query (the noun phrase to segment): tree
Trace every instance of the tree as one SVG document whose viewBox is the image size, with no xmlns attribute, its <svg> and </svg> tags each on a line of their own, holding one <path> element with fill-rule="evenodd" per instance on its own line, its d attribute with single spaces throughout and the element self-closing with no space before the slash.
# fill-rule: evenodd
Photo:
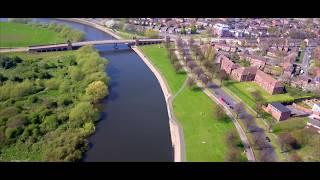
<svg viewBox="0 0 320 180">
<path fill-rule="evenodd" d="M 182 68 L 182 64 L 181 66 L 180 62 L 175 62 L 174 64 L 174 68 L 176 73 L 180 72 Z"/>
<path fill-rule="evenodd" d="M 188 77 L 187 83 L 190 88 L 193 89 L 194 85 L 195 85 L 195 81 L 192 77 Z"/>
<path fill-rule="evenodd" d="M 299 149 L 300 147 L 300 145 L 296 139 L 289 133 L 281 133 L 279 136 L 280 143 L 282 151 L 286 152 L 291 150 L 294 149 Z"/>
<path fill-rule="evenodd" d="M 97 116 L 96 111 L 93 106 L 93 105 L 88 102 L 80 102 L 72 109 L 71 110 L 69 116 L 70 122 L 73 127 L 79 127 L 83 125 L 84 123 L 88 122 L 92 122 L 96 120 L 97 120 Z"/>
<path fill-rule="evenodd" d="M 223 108 L 222 107 L 218 105 L 214 105 L 213 108 L 213 112 L 214 118 L 215 116 L 218 120 L 222 121 L 226 121 L 228 119 L 225 113 Z"/>
<path fill-rule="evenodd" d="M 199 78 L 206 86 L 208 84 L 209 80 L 207 76 L 203 73 L 201 74 L 200 74 Z"/>
<path fill-rule="evenodd" d="M 244 105 L 241 101 L 240 103 L 237 103 L 234 108 L 235 113 L 236 111 L 237 117 L 238 118 L 239 118 L 239 114 L 246 112 L 245 111 Z"/>
<path fill-rule="evenodd" d="M 194 41 L 193 37 L 190 37 L 189 41 L 188 44 L 189 42 L 189 46 L 192 50 L 193 49 L 195 41 Z"/>
<path fill-rule="evenodd" d="M 218 74 L 218 79 L 220 79 L 220 87 L 222 84 L 222 82 L 228 78 L 226 71 L 223 69 L 221 69 Z"/>
<path fill-rule="evenodd" d="M 86 89 L 86 95 L 90 97 L 92 101 L 92 102 L 96 103 L 99 100 L 103 98 L 108 94 L 108 90 L 107 87 L 104 82 L 100 81 L 95 81 L 88 85 L 88 87 Z"/>
<path fill-rule="evenodd" d="M 260 91 L 256 90 L 256 91 L 251 92 L 251 94 L 256 103 L 256 106 L 257 116 L 262 113 L 262 106 L 264 102 L 264 99 Z"/>
</svg>

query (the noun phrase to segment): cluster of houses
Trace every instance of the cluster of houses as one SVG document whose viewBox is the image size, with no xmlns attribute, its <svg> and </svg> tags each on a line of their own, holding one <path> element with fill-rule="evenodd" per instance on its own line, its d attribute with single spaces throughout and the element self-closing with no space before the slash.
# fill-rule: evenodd
<svg viewBox="0 0 320 180">
<path fill-rule="evenodd" d="M 221 55 L 217 58 L 219 62 L 220 60 L 221 67 L 231 78 L 240 82 L 245 81 L 253 81 L 256 83 L 269 93 L 272 94 L 278 94 L 283 92 L 284 88 L 284 86 L 281 81 L 279 81 L 275 79 L 271 76 L 263 72 L 261 69 L 263 69 L 265 62 L 263 59 L 258 58 L 254 57 L 248 58 L 251 64 L 251 66 L 247 67 L 242 67 L 238 64 L 237 64 L 224 55 Z"/>
</svg>

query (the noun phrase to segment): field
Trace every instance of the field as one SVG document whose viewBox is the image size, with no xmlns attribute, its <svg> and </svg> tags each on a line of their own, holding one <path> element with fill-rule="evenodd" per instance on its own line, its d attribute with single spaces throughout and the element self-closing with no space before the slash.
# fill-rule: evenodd
<svg viewBox="0 0 320 180">
<path fill-rule="evenodd" d="M 291 150 L 287 153 L 290 157 L 291 155 L 295 154 L 299 155 L 302 159 L 302 160 L 307 162 L 310 161 L 315 161 L 319 162 L 320 160 L 320 135 L 311 128 L 306 128 L 306 124 L 309 118 L 305 117 L 301 117 L 299 118 L 290 118 L 285 121 L 277 123 L 273 128 L 273 132 L 277 135 L 279 135 L 282 133 L 288 133 L 292 135 L 297 141 L 300 146 L 300 148 Z"/>
<path fill-rule="evenodd" d="M 0 22 L 0 47 L 24 47 L 32 45 L 48 44 L 65 42 L 64 38 L 59 37 L 57 32 L 51 31 L 47 29 L 44 28 L 34 27 L 29 26 L 31 25 L 9 22 Z"/>
<path fill-rule="evenodd" d="M 171 64 L 168 58 L 168 55 L 166 49 L 160 45 L 152 45 L 148 46 L 142 46 L 141 48 L 143 52 L 161 72 L 167 81 L 172 94 L 175 94 L 179 89 L 181 87 L 187 76 L 183 73 L 177 74 Z"/>
<path fill-rule="evenodd" d="M 261 94 L 266 101 L 267 102 L 286 102 L 293 101 L 295 97 L 293 97 L 287 93 L 283 94 L 281 94 L 271 95 L 255 83 L 253 82 L 236 82 L 231 80 L 227 80 L 229 81 L 224 82 L 224 86 L 228 89 L 234 94 L 236 95 L 247 104 L 252 108 L 255 109 L 255 102 L 251 94 L 251 92 L 257 91 L 261 92 Z"/>
<path fill-rule="evenodd" d="M 181 92 L 174 100 L 173 104 L 174 112 L 178 120 L 182 125 L 184 133 L 184 139 L 186 147 L 186 155 L 187 161 L 199 162 L 200 161 L 224 161 L 228 150 L 228 146 L 225 141 L 227 132 L 231 130 L 235 130 L 235 128 L 231 121 L 226 122 L 217 120 L 213 113 L 213 108 L 217 105 L 204 93 L 198 89 L 192 90 L 186 85 Z M 166 79 L 173 94 L 180 88 L 186 78 L 186 74 L 176 74 L 168 58 L 165 48 L 159 48 L 159 45 L 142 46 L 141 48 L 146 55 L 161 72 Z M 243 149 L 239 149 L 240 152 Z M 243 157 L 241 158 L 245 159 L 247 158 Z"/>
<path fill-rule="evenodd" d="M 139 35 L 131 33 L 121 30 L 117 30 L 116 33 L 118 35 L 124 39 L 133 39 L 133 37 L 140 38 L 144 38 L 144 36 Z"/>
</svg>

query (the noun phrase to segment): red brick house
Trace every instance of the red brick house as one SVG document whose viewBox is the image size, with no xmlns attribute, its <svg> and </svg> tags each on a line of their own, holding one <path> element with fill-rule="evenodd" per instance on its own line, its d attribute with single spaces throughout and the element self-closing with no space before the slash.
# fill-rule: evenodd
<svg viewBox="0 0 320 180">
<path fill-rule="evenodd" d="M 242 54 L 244 55 L 240 55 L 240 59 L 246 59 L 250 61 L 252 67 L 253 66 L 260 68 L 258 69 L 263 69 L 265 66 L 267 59 L 263 57 L 259 56 L 251 55 Z"/>
<path fill-rule="evenodd" d="M 221 69 L 225 70 L 228 75 L 230 75 L 232 70 L 237 68 L 241 66 L 237 64 L 236 64 L 230 60 L 230 59 L 225 56 L 221 57 Z"/>
<path fill-rule="evenodd" d="M 243 81 L 253 81 L 255 78 L 257 70 L 257 67 L 240 67 L 236 69 L 234 69 L 231 73 L 231 78 L 238 81 L 242 82 Z"/>
<path fill-rule="evenodd" d="M 266 107 L 266 111 L 272 115 L 273 117 L 279 121 L 285 120 L 289 118 L 291 114 L 291 110 L 286 107 L 280 103 L 276 102 L 274 103 L 268 104 L 267 109 Z"/>
<path fill-rule="evenodd" d="M 238 48 L 235 46 L 230 45 L 223 43 L 212 43 L 213 47 L 218 51 L 220 50 L 228 52 L 236 52 Z"/>
<path fill-rule="evenodd" d="M 273 94 L 278 94 L 283 92 L 284 88 L 283 84 L 279 81 L 275 79 L 271 76 L 267 74 L 260 70 L 257 70 L 256 76 L 254 81 L 260 86 L 268 92 L 268 93 Z"/>
</svg>

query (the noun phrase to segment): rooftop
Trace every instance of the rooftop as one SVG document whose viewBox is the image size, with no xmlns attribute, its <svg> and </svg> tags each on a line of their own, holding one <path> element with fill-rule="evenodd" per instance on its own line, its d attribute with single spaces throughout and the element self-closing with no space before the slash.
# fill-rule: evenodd
<svg viewBox="0 0 320 180">
<path fill-rule="evenodd" d="M 289 109 L 285 106 L 283 104 L 276 102 L 272 102 L 274 103 L 270 103 L 270 104 L 281 112 L 291 112 L 290 109 Z"/>
</svg>

